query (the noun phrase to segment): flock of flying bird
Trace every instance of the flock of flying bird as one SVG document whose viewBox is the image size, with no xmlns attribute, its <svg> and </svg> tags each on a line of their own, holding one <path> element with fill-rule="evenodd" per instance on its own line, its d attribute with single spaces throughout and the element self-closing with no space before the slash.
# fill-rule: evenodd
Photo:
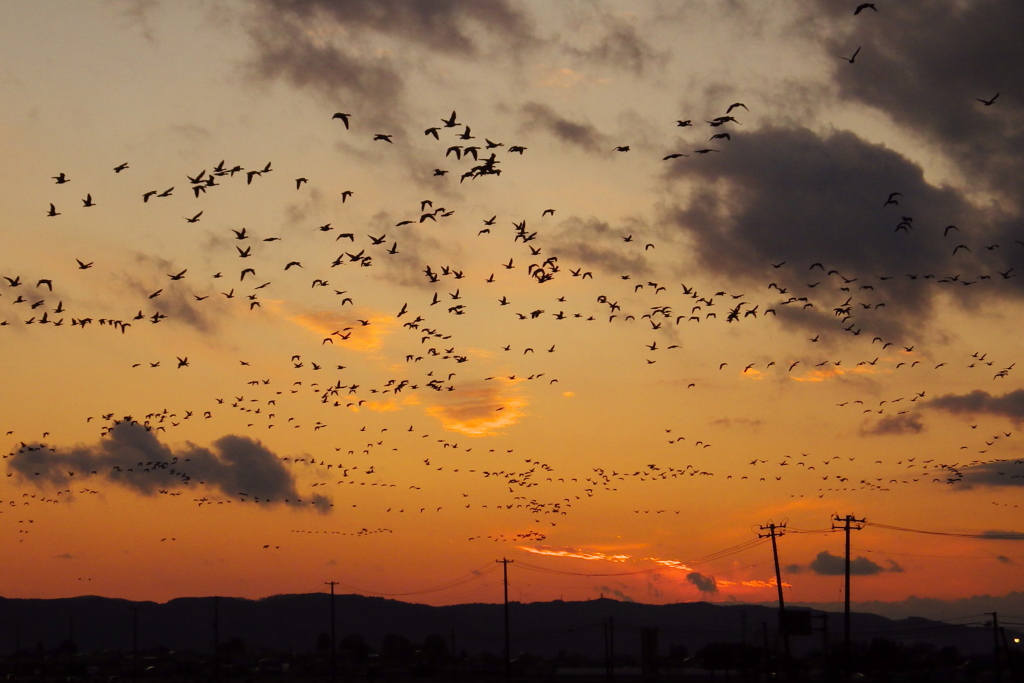
<svg viewBox="0 0 1024 683">
<path fill-rule="evenodd" d="M 101 439 L 142 430 L 158 435 L 200 421 L 234 418 L 254 439 L 270 428 L 325 431 L 346 442 L 325 452 L 279 460 L 294 482 L 312 482 L 309 495 L 283 498 L 209 486 L 184 459 L 148 459 L 82 470 L 70 470 L 63 446 L 47 444 L 46 436 L 5 428 L 11 446 L 1 511 L 0 524 L 15 516 L 22 542 L 34 520 L 24 516 L 27 506 L 63 503 L 80 495 L 97 494 L 100 480 L 203 506 L 242 504 L 309 506 L 342 512 L 345 530 L 293 529 L 294 534 L 368 536 L 393 533 L 397 525 L 368 528 L 361 515 L 466 514 L 507 531 L 473 534 L 468 540 L 540 544 L 575 507 L 636 485 L 671 487 L 673 482 L 729 481 L 776 487 L 780 496 L 799 498 L 857 491 L 881 492 L 916 483 L 956 485 L 971 466 L 988 463 L 1013 432 L 968 441 L 969 459 L 952 453 L 891 462 L 803 453 L 735 462 L 694 455 L 716 452 L 708 437 L 673 427 L 647 437 L 637 450 L 652 461 L 626 471 L 592 462 L 580 470 L 499 449 L 480 448 L 403 423 L 375 431 L 357 418 L 365 405 L 394 403 L 411 394 L 436 392 L 441 399 L 494 384 L 490 413 L 512 412 L 501 391 L 531 381 L 539 392 L 561 390 L 544 357 L 573 349 L 557 326 L 611 326 L 634 338 L 635 357 L 623 359 L 640 371 L 682 351 L 685 330 L 773 325 L 784 316 L 813 315 L 822 325 L 807 343 L 858 337 L 857 356 L 840 358 L 806 353 L 771 360 L 762 356 L 721 361 L 715 369 L 737 383 L 753 377 L 829 377 L 863 370 L 934 374 L 957 364 L 992 382 L 1010 377 L 1015 365 L 978 352 L 969 358 L 935 359 L 898 340 L 865 333 L 875 317 L 900 304 L 877 296 L 875 286 L 898 277 L 918 287 L 996 286 L 1017 276 L 1014 267 L 967 276 L 926 273 L 847 274 L 824 263 L 767 263 L 759 291 L 699 287 L 629 272 L 612 275 L 584 263 L 572 263 L 546 240 L 557 229 L 556 206 L 530 216 L 473 218 L 470 230 L 450 202 L 427 198 L 400 209 L 401 218 L 383 233 L 338 227 L 344 220 L 334 215 L 306 225 L 307 238 L 332 257 L 317 263 L 287 253 L 290 238 L 245 227 L 218 227 L 218 271 L 202 273 L 196 264 L 152 274 L 131 307 L 116 313 L 91 311 L 64 286 L 65 273 L 7 272 L 0 283 L 0 327 L 31 326 L 33 335 L 77 333 L 93 327 L 109 329 L 117 349 L 131 349 L 132 337 L 143 326 L 173 323 L 188 312 L 213 308 L 213 315 L 260 315 L 267 295 L 301 287 L 349 322 L 323 333 L 316 346 L 282 358 L 272 367 L 241 358 L 239 366 L 252 374 L 241 384 L 184 409 L 159 408 L 125 416 L 109 411 L 80 417 L 99 424 Z M 406 254 L 403 243 L 411 231 L 443 227 L 482 242 L 505 240 L 505 256 L 488 267 L 419 262 L 407 297 L 388 312 L 369 312 L 358 289 L 368 268 L 404 269 L 387 261 Z M 462 184 L 495 181 L 511 154 L 528 159 L 528 146 L 481 138 L 453 111 L 422 131 L 437 146 L 438 164 L 432 175 Z M 301 194 L 317 182 L 301 175 L 274 181 L 283 172 L 267 160 L 249 168 L 222 160 L 179 181 L 140 193 L 134 199 L 149 206 L 182 195 L 198 202 L 227 184 L 285 183 Z M 661 162 L 698 164 L 704 155 L 726 154 L 748 105 L 733 101 L 711 117 L 675 120 L 675 128 L 701 130 L 696 148 L 662 155 Z M 487 306 L 503 327 L 523 326 L 534 342 L 501 344 L 487 351 L 524 370 L 486 376 L 477 346 L 454 321 Z M 347 364 L 338 350 L 366 338 L 378 326 L 404 341 L 403 370 L 382 381 Z M 112 200 L 89 191 L 87 180 L 63 170 L 48 178 L 60 193 L 43 213 L 52 221 L 71 221 L 76 210 L 91 210 Z M 857 396 L 835 407 L 898 420 L 927 395 L 924 391 L 879 401 Z M 426 485 L 461 492 L 439 506 L 390 465 L 396 452 L 421 454 Z M 124 361 L 137 371 L 195 371 L 201 351 L 191 349 Z M 899 209 L 904 194 L 896 190 L 878 201 L 893 211 L 894 233 L 913 234 L 914 219 Z M 615 237 L 615 248 L 638 260 L 659 246 L 624 233 Z M 90 253 L 66 265 L 69 271 L 95 271 L 117 267 Z M 336 112 L 331 119 L 344 135 L 359 135 L 358 113 Z M 954 257 L 972 250 L 952 224 L 942 231 Z M 380 488 L 382 501 L 350 503 L 347 488 Z M 187 226 L 212 222 L 204 208 L 182 217 Z M 394 133 L 364 133 L 373 144 L 395 145 Z M 360 201 L 356 191 L 341 188 L 336 195 L 342 206 Z M 133 166 L 123 161 L 110 169 L 121 178 L 130 178 Z M 634 514 L 681 513 L 651 506 Z M 39 484 L 41 492 L 13 488 L 24 481 Z M 686 391 L 700 392 L 701 380 L 685 381 Z M 8 329 L 6 344 L 25 338 Z M 630 144 L 620 144 L 609 151 L 630 153 Z M 479 465 L 460 465 L 471 452 Z M 526 285 L 541 294 L 517 295 Z M 1002 248 L 995 244 L 977 248 L 978 253 Z M 853 13 L 879 9 L 863 3 Z M 991 107 L 999 95 L 978 102 Z"/>
</svg>

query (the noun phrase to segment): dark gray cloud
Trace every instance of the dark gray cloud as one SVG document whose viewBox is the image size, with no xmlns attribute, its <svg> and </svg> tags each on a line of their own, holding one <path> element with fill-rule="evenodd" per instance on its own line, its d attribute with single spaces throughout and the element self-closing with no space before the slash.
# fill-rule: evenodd
<svg viewBox="0 0 1024 683">
<path fill-rule="evenodd" d="M 603 598 L 606 594 L 613 596 L 623 602 L 635 602 L 635 599 L 624 592 L 620 589 L 605 585 L 596 587 Z"/>
<path fill-rule="evenodd" d="M 114 0 L 113 5 L 121 17 L 141 30 L 143 36 L 149 43 L 156 43 L 156 38 L 150 20 L 153 14 L 156 14 L 160 7 L 160 0 Z"/>
<path fill-rule="evenodd" d="M 266 16 L 260 18 L 250 31 L 255 54 L 247 66 L 250 74 L 259 80 L 272 81 L 284 81 L 300 89 L 309 90 L 324 100 L 335 102 L 358 101 L 362 103 L 362 115 L 370 119 L 368 125 L 392 126 L 397 119 L 389 112 L 400 104 L 400 95 L 404 87 L 400 66 L 387 56 L 355 54 L 355 50 L 326 41 L 322 42 L 313 40 L 304 26 L 286 15 L 277 20 L 269 10 Z"/>
<path fill-rule="evenodd" d="M 1007 417 L 1018 423 L 1024 419 L 1024 390 L 1018 389 L 999 396 L 995 396 L 984 390 L 975 390 L 967 394 L 949 394 L 932 399 L 925 404 L 930 407 L 954 414 L 979 415 L 993 415 Z"/>
<path fill-rule="evenodd" d="M 983 182 L 1017 200 L 1024 177 L 1020 172 L 1024 158 L 1024 128 L 1021 124 L 1024 87 L 1024 42 L 1018 39 L 1024 20 L 1024 4 L 989 0 L 968 3 L 950 0 L 916 3 L 886 3 L 877 13 L 868 11 L 854 17 L 848 6 L 828 0 L 818 0 L 819 11 L 825 16 L 825 48 L 835 55 L 850 55 L 858 45 L 862 48 L 854 65 L 836 59 L 834 74 L 841 97 L 883 110 L 897 125 L 938 145 L 942 153 L 952 158 L 970 180 Z M 990 98 L 997 93 L 1001 96 L 989 107 L 977 100 Z"/>
<path fill-rule="evenodd" d="M 359 102 L 359 116 L 373 125 L 400 126 L 405 82 L 404 74 L 409 66 L 378 49 L 381 39 L 390 39 L 406 48 L 413 47 L 435 54 L 468 59 L 479 58 L 481 54 L 514 51 L 533 40 L 533 28 L 527 16 L 507 0 L 258 0 L 248 28 L 254 52 L 247 66 L 251 75 L 261 81 L 283 81 L 332 102 Z"/>
<path fill-rule="evenodd" d="M 999 249 L 986 250 L 990 236 L 1008 229 L 1005 217 L 975 208 L 954 188 L 928 184 L 920 167 L 892 150 L 843 131 L 819 135 L 808 129 L 768 128 L 746 132 L 733 127 L 731 142 L 708 145 L 721 151 L 674 160 L 664 174 L 670 191 L 688 196 L 664 212 L 663 229 L 684 233 L 692 239 L 698 264 L 710 271 L 753 282 L 770 278 L 786 288 L 790 296 L 809 296 L 816 302 L 816 309 L 787 309 L 785 319 L 797 323 L 800 317 L 828 314 L 849 298 L 849 319 L 858 330 L 896 341 L 927 317 L 939 290 L 967 305 L 991 293 L 1018 295 L 1017 280 L 998 275 L 1009 270 L 1011 240 Z M 901 192 L 896 204 L 885 205 L 892 192 Z M 947 225 L 963 226 L 944 235 Z M 784 263 L 776 270 L 768 263 Z M 971 248 L 955 250 L 960 243 Z"/>
<path fill-rule="evenodd" d="M 861 426 L 860 435 L 895 435 L 916 434 L 925 430 L 919 414 L 915 413 L 909 413 L 904 415 L 893 415 L 884 417 L 873 424 Z"/>
<path fill-rule="evenodd" d="M 563 143 L 593 153 L 610 153 L 613 146 L 608 138 L 590 123 L 570 120 L 558 113 L 550 106 L 535 102 L 529 102 L 521 106 L 521 113 L 523 118 L 522 129 L 527 132 L 541 130 L 550 134 Z"/>
<path fill-rule="evenodd" d="M 488 41 L 497 40 L 507 44 L 531 34 L 530 21 L 514 4 L 505 0 L 261 0 L 259 4 L 267 19 L 279 21 L 294 21 L 311 28 L 326 25 L 339 27 L 347 33 L 371 31 L 379 35 L 391 36 L 426 47 L 432 51 L 469 57 L 477 56 Z"/>
<path fill-rule="evenodd" d="M 132 275 L 125 276 L 128 289 L 138 295 L 138 310 L 123 321 L 139 327 L 152 324 L 152 316 L 157 313 L 167 317 L 158 319 L 158 324 L 184 324 L 200 332 L 209 333 L 216 331 L 229 311 L 222 297 L 210 298 L 201 301 L 196 299 L 197 293 L 192 286 L 192 282 L 187 272 L 181 280 L 174 281 L 167 277 L 162 280 L 149 278 L 143 281 Z M 186 269 L 161 257 L 141 253 L 134 256 L 136 261 L 146 272 L 176 275 Z M 203 291 L 199 296 L 209 295 L 210 291 Z M 131 319 L 141 313 L 143 318 Z M 159 295 L 150 297 L 159 291 Z"/>
<path fill-rule="evenodd" d="M 122 421 L 116 423 L 98 443 L 56 452 L 44 447 L 27 446 L 7 457 L 9 469 L 29 481 L 61 487 L 95 476 L 140 494 L 150 496 L 165 490 L 198 485 L 214 488 L 233 499 L 244 493 L 248 499 L 274 504 L 314 505 L 323 512 L 330 506 L 330 500 L 318 494 L 304 500 L 298 493 L 294 478 L 277 456 L 259 442 L 244 436 L 227 435 L 215 441 L 210 450 L 190 443 L 175 450 L 161 443 L 154 432 L 135 422 Z"/>
<path fill-rule="evenodd" d="M 701 593 L 710 594 L 714 594 L 718 592 L 718 586 L 715 577 L 703 575 L 699 572 L 692 572 L 686 575 L 686 580 L 697 588 Z"/>
<path fill-rule="evenodd" d="M 845 558 L 833 555 L 827 551 L 822 551 L 809 563 L 808 568 L 817 574 L 830 576 L 845 575 Z M 852 559 L 850 567 L 851 575 L 858 575 L 862 576 L 873 575 L 886 571 L 902 571 L 902 569 L 891 568 L 887 569 L 865 557 L 861 556 Z"/>
<path fill-rule="evenodd" d="M 372 276 L 382 278 L 394 283 L 424 291 L 433 291 L 437 288 L 424 273 L 424 264 L 432 264 L 433 270 L 440 272 L 443 265 L 452 265 L 458 270 L 458 263 L 462 256 L 459 252 L 448 245 L 444 245 L 435 237 L 424 231 L 413 229 L 409 226 L 395 227 L 395 217 L 386 213 L 376 214 L 372 219 L 378 234 L 388 234 L 389 248 L 397 243 L 397 254 L 373 252 L 376 257 L 373 261 Z M 414 314 L 423 312 L 412 304 L 409 311 Z M 382 244 L 377 250 L 384 249 Z"/>
<path fill-rule="evenodd" d="M 593 268 L 613 276 L 629 275 L 636 276 L 647 276 L 651 270 L 644 256 L 645 225 L 629 221 L 617 228 L 605 221 L 594 218 L 585 219 L 572 217 L 560 223 L 556 231 L 548 239 L 551 251 L 559 257 L 560 266 L 570 268 L 582 265 L 585 270 Z M 630 242 L 623 241 L 627 237 L 632 238 Z"/>
<path fill-rule="evenodd" d="M 568 47 L 567 51 L 589 64 L 598 63 L 627 70 L 639 76 L 652 69 L 664 65 L 667 60 L 667 51 L 654 49 L 643 37 L 642 30 L 632 18 L 618 14 L 603 13 L 593 21 L 599 27 L 591 44 L 583 47 Z"/>
<path fill-rule="evenodd" d="M 962 476 L 957 486 L 958 489 L 969 489 L 975 486 L 1004 487 L 1024 487 L 1024 460 L 999 460 L 991 462 L 958 469 Z"/>
</svg>

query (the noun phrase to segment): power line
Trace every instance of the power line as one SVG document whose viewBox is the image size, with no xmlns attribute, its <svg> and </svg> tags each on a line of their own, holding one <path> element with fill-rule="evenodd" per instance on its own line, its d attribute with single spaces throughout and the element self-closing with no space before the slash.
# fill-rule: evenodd
<svg viewBox="0 0 1024 683">
<path fill-rule="evenodd" d="M 833 527 L 829 527 L 817 529 L 802 529 L 791 527 L 786 530 L 791 533 L 808 534 L 830 534 L 837 530 Z"/>
<path fill-rule="evenodd" d="M 370 595 L 390 597 L 397 597 L 419 595 L 437 592 L 454 588 L 479 579 L 497 570 L 497 566 L 486 565 L 466 575 L 435 587 L 416 591 L 390 593 L 362 590 L 340 582 L 337 584 L 362 595 Z"/>
<path fill-rule="evenodd" d="M 870 526 L 885 529 L 897 531 L 930 535 L 946 536 L 990 540 L 1003 540 L 1024 541 L 1024 533 L 1013 531 L 997 532 L 999 531 L 976 533 L 963 533 L 915 529 L 884 524 L 876 522 L 864 522 L 865 526 Z"/>
<path fill-rule="evenodd" d="M 966 555 L 948 555 L 894 552 L 887 550 L 881 550 L 855 547 L 852 549 L 859 552 L 874 553 L 889 555 L 916 557 L 943 558 L 954 559 L 985 559 L 989 560 L 994 559 L 993 555 L 972 556 Z M 1009 559 L 1024 559 L 1024 556 L 1005 556 Z"/>
</svg>

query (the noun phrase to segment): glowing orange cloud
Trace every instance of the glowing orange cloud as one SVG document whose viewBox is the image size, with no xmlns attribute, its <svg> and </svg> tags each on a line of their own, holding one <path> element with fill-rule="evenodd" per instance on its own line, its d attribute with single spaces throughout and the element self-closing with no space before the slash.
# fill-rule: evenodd
<svg viewBox="0 0 1024 683">
<path fill-rule="evenodd" d="M 288 318 L 292 322 L 323 337 L 332 341 L 326 345 L 363 352 L 372 352 L 380 349 L 384 340 L 390 333 L 397 322 L 393 316 L 359 312 L 341 313 L 330 311 L 317 311 L 295 315 Z"/>
<path fill-rule="evenodd" d="M 863 364 L 852 368 L 845 368 L 834 365 L 826 368 L 815 368 L 811 370 L 806 374 L 802 376 L 794 376 L 790 379 L 800 382 L 821 382 L 840 377 L 847 374 L 876 374 L 876 368 L 869 364 Z"/>
<path fill-rule="evenodd" d="M 409 395 L 404 397 L 397 397 L 384 401 L 376 401 L 352 397 L 346 402 L 346 406 L 354 412 L 358 412 L 362 408 L 376 412 L 396 412 L 407 406 L 419 405 L 421 403 L 420 398 L 414 395 Z"/>
<path fill-rule="evenodd" d="M 587 550 L 575 548 L 547 546 L 516 546 L 521 550 L 535 554 L 556 557 L 561 557 L 575 559 L 582 559 L 590 561 L 605 561 L 617 563 L 622 563 L 631 561 L 642 562 L 651 562 L 663 568 L 671 570 L 693 571 L 693 569 L 683 561 L 650 557 L 636 558 L 627 554 L 609 554 L 596 550 Z"/>
<path fill-rule="evenodd" d="M 584 76 L 578 72 L 568 68 L 551 69 L 541 77 L 540 84 L 545 87 L 561 89 L 570 89 L 584 80 Z"/>
<path fill-rule="evenodd" d="M 665 567 L 671 569 L 683 570 L 688 571 L 693 571 L 693 568 L 681 561 L 675 560 L 668 560 L 653 558 L 645 558 L 652 561 L 657 564 Z"/>
<path fill-rule="evenodd" d="M 427 408 L 425 412 L 440 421 L 444 429 L 472 436 L 487 436 L 502 428 L 515 424 L 525 414 L 521 411 L 527 404 L 527 400 L 515 392 L 515 386 L 521 380 L 508 380 L 501 377 L 489 381 L 475 382 L 457 386 L 456 391 L 443 393 L 439 403 Z"/>
<path fill-rule="evenodd" d="M 739 585 L 740 586 L 754 588 L 775 588 L 777 584 L 774 579 L 768 581 L 760 580 L 729 581 L 727 580 L 717 580 L 718 586 L 726 587 Z M 783 582 L 783 587 L 793 587 L 788 582 Z"/>
<path fill-rule="evenodd" d="M 609 555 L 599 552 L 588 552 L 581 549 L 565 548 L 557 548 L 549 546 L 516 546 L 521 550 L 535 554 L 541 555 L 598 561 L 602 560 L 619 563 L 633 559 L 628 555 Z"/>
</svg>

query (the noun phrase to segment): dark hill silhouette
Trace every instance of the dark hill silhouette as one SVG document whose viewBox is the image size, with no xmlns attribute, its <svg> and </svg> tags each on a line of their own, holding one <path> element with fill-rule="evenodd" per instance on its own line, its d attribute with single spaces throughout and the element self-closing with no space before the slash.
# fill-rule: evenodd
<svg viewBox="0 0 1024 683">
<path fill-rule="evenodd" d="M 617 653 L 639 657 L 641 628 L 657 628 L 660 651 L 682 645 L 692 652 L 711 642 L 762 642 L 765 628 L 770 638 L 777 638 L 777 610 L 760 605 L 723 605 L 704 602 L 652 605 L 600 599 L 580 602 L 511 603 L 510 612 L 512 650 L 547 658 L 562 652 L 598 658 L 603 654 L 604 623 L 613 618 Z M 137 610 L 139 647 L 209 653 L 214 643 L 214 597 L 173 599 L 165 604 L 86 596 L 62 599 L 0 599 L 0 653 L 13 651 L 16 637 L 21 646 L 51 649 L 72 638 L 78 652 L 131 651 L 133 639 L 133 610 Z M 378 647 L 388 634 L 397 634 L 416 644 L 433 635 L 454 636 L 458 651 L 499 654 L 503 651 L 502 604 L 468 604 L 437 607 L 355 595 L 337 595 L 335 603 L 338 639 L 359 633 L 371 647 Z M 248 647 L 307 653 L 315 650 L 318 638 L 330 631 L 330 595 L 317 593 L 274 596 L 258 600 L 221 597 L 218 601 L 220 643 L 238 639 Z M 856 613 L 851 617 L 854 641 L 884 638 L 909 644 L 926 643 L 938 648 L 954 646 L 963 654 L 992 652 L 992 635 L 989 629 L 954 625 L 917 618 L 893 620 L 871 614 Z M 792 638 L 795 652 L 821 648 L 820 618 L 814 618 L 814 635 Z M 837 648 L 842 638 L 842 614 L 826 613 L 830 639 Z"/>
</svg>

